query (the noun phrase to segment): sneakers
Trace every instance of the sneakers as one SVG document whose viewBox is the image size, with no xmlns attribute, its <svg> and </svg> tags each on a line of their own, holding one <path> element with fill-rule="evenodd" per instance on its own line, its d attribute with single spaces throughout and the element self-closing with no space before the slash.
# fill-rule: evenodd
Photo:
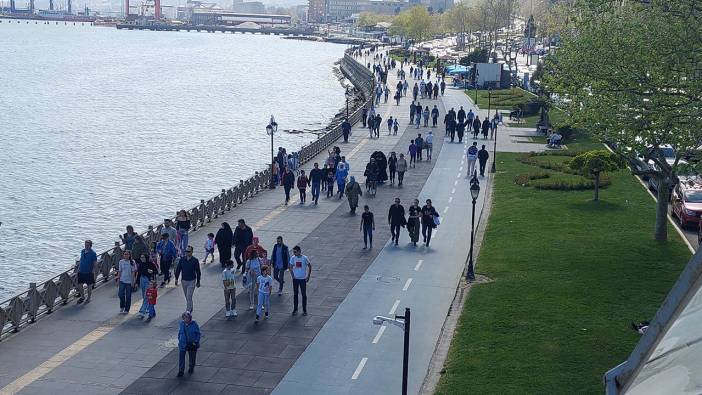
<svg viewBox="0 0 702 395">
<path fill-rule="evenodd" d="M 251 304 L 248 309 L 249 310 L 253 310 L 254 309 L 254 305 L 252 304 Z"/>
<path fill-rule="evenodd" d="M 231 316 L 231 312 L 228 310 L 226 311 L 225 312 L 225 317 L 229 317 Z"/>
<path fill-rule="evenodd" d="M 255 318 L 256 321 L 259 321 L 259 317 L 260 319 L 259 315 L 256 315 Z"/>
<path fill-rule="evenodd" d="M 292 313 L 293 316 L 297 315 L 297 310 L 293 310 Z"/>
<path fill-rule="evenodd" d="M 191 374 L 194 372 L 194 367 L 190 367 L 188 370 L 188 373 Z"/>
<path fill-rule="evenodd" d="M 184 376 L 184 372 L 183 371 L 179 371 L 177 375 L 177 377 L 182 377 Z"/>
<path fill-rule="evenodd" d="M 139 319 L 142 319 L 146 316 L 142 313 L 140 311 L 137 315 L 138 320 Z"/>
<path fill-rule="evenodd" d="M 306 316 L 308 315 L 307 311 L 303 311 L 303 314 L 301 315 Z"/>
<path fill-rule="evenodd" d="M 268 319 L 269 318 L 269 314 L 266 310 L 265 315 L 265 319 Z"/>
<path fill-rule="evenodd" d="M 231 317 L 237 317 L 237 311 L 235 310 L 231 310 Z"/>
<path fill-rule="evenodd" d="M 124 314 L 125 310 L 126 309 L 122 308 L 120 310 L 120 314 Z"/>
<path fill-rule="evenodd" d="M 281 288 L 279 291 L 278 289 L 278 296 L 282 296 L 283 292 Z"/>
</svg>

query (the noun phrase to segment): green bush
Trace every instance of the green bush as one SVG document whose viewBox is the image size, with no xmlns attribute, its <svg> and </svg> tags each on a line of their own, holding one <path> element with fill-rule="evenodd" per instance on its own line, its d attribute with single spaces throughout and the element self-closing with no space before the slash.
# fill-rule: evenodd
<svg viewBox="0 0 702 395">
<path fill-rule="evenodd" d="M 474 63 L 487 63 L 488 59 L 488 49 L 476 49 L 468 55 L 461 58 L 458 63 L 464 66 L 468 66 Z"/>
<path fill-rule="evenodd" d="M 525 186 L 529 186 L 531 180 L 545 179 L 549 177 L 549 174 L 545 172 L 539 172 L 537 173 L 527 173 L 519 174 L 515 176 L 514 180 L 517 185 Z"/>
<path fill-rule="evenodd" d="M 587 190 L 596 188 L 594 180 L 579 176 L 575 176 L 567 178 L 554 178 L 550 177 L 546 179 L 536 180 L 530 184 L 536 189 L 551 190 L 571 191 L 580 190 Z M 610 179 L 606 176 L 600 176 L 600 188 L 610 185 L 611 183 Z"/>
</svg>

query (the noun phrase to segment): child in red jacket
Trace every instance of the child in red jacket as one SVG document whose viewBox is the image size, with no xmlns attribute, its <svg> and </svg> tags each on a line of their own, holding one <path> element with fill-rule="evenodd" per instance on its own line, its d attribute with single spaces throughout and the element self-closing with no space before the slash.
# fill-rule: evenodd
<svg viewBox="0 0 702 395">
<path fill-rule="evenodd" d="M 155 306 L 157 299 L 158 293 L 157 286 L 155 281 L 151 281 L 150 286 L 146 291 L 146 295 L 148 304 L 148 315 L 147 322 L 151 320 L 156 314 L 155 310 Z"/>
</svg>

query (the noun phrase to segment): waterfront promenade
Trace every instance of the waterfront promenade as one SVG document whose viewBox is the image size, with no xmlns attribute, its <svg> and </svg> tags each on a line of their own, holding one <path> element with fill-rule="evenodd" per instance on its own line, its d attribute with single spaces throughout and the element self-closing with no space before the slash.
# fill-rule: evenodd
<svg viewBox="0 0 702 395">
<path fill-rule="evenodd" d="M 272 295 L 271 319 L 255 324 L 245 293 L 237 297 L 238 318 L 229 320 L 224 317 L 219 263 L 203 267 L 202 287 L 195 291 L 194 318 L 202 325 L 203 337 L 195 374 L 176 380 L 177 326 L 185 304 L 181 289 L 171 286 L 160 291 L 156 318 L 148 324 L 134 317 L 142 300 L 135 292 L 130 316 L 119 316 L 115 286 L 100 287 L 88 306 L 68 305 L 0 344 L 0 393 L 49 394 L 179 393 L 183 392 L 228 393 L 295 393 L 304 387 L 304 393 L 346 393 L 361 388 L 372 393 L 386 393 L 397 386 L 401 370 L 401 336 L 391 327 L 373 343 L 380 330 L 371 324 L 372 316 L 412 308 L 414 315 L 411 387 L 415 393 L 422 381 L 464 265 L 468 247 L 469 201 L 462 145 L 442 143 L 443 127 L 435 128 L 434 162 L 420 162 L 406 173 L 404 188 L 381 186 L 375 198 L 361 197 L 360 205 L 369 204 L 376 217 L 375 249 L 362 251 L 362 234 L 358 231 L 360 215 L 350 216 L 346 200 L 320 198 L 320 205 L 298 205 L 296 196 L 288 207 L 283 205 L 283 188 L 260 194 L 190 235 L 197 257 L 201 257 L 205 234 L 215 232 L 222 220 L 232 224 L 244 217 L 269 252 L 276 236 L 281 235 L 289 247 L 299 244 L 315 266 L 308 289 L 309 316 L 289 316 L 292 309 L 291 281 L 287 281 L 283 296 Z M 404 230 L 400 247 L 386 246 L 390 234 L 385 218 L 394 196 L 399 196 L 407 209 L 411 199 L 431 197 L 444 220 L 431 247 L 409 248 Z M 355 126 L 349 144 L 337 143 L 351 165 L 351 172 L 362 184 L 364 167 L 374 150 L 406 152 L 409 140 L 428 128 L 407 127 L 409 99 L 404 97 L 399 107 L 389 102 L 378 107 L 384 121 L 391 115 L 400 119 L 401 129 L 397 136 L 388 136 L 385 128 L 381 127 L 380 139 L 368 139 L 368 130 Z M 439 104 L 442 120 L 445 108 L 471 104 L 462 92 L 449 90 Z M 325 152 L 303 167 L 308 170 L 314 162 L 324 163 Z M 392 87 L 396 79 L 391 71 L 389 83 Z M 363 357 L 368 367 L 358 367 Z"/>
</svg>

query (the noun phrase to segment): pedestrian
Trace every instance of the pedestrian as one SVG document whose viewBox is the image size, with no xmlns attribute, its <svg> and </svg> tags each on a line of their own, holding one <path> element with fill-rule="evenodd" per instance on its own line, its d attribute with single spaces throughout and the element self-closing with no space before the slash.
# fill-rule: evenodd
<svg viewBox="0 0 702 395">
<path fill-rule="evenodd" d="M 386 124 L 387 122 L 388 135 L 391 135 L 392 133 L 392 129 L 394 122 L 393 118 L 394 117 L 390 116 L 387 121 Z"/>
<path fill-rule="evenodd" d="M 132 250 L 133 244 L 137 234 L 134 231 L 134 229 L 132 225 L 127 225 L 126 228 L 126 233 L 125 233 L 119 238 L 121 239 L 125 246 L 125 250 Z"/>
<path fill-rule="evenodd" d="M 379 138 L 379 131 L 382 124 L 382 118 L 380 114 L 376 114 L 375 123 L 375 137 L 378 138 Z"/>
<path fill-rule="evenodd" d="M 403 184 L 404 175 L 408 167 L 407 161 L 406 160 L 404 156 L 405 155 L 401 153 L 397 162 L 398 184 L 401 187 Z"/>
<path fill-rule="evenodd" d="M 261 258 L 259 258 L 257 251 L 254 250 L 251 254 L 251 258 L 246 262 L 246 273 L 244 283 L 245 287 L 247 288 L 249 301 L 250 302 L 249 311 L 254 309 L 256 293 L 257 293 L 256 286 L 256 280 L 261 274 L 261 268 L 263 265 Z"/>
<path fill-rule="evenodd" d="M 461 105 L 457 113 L 457 119 L 459 123 L 463 123 L 465 121 L 466 117 L 466 113 L 462 106 Z M 473 115 L 472 110 L 469 110 L 469 115 L 468 113 L 469 118 L 469 122 L 472 124 Z"/>
<path fill-rule="evenodd" d="M 408 150 L 408 154 L 410 155 L 409 167 L 416 167 L 416 158 L 418 149 L 414 139 L 412 139 Z"/>
<path fill-rule="evenodd" d="M 140 320 L 149 313 L 149 304 L 147 292 L 152 282 L 155 284 L 158 268 L 155 263 L 149 257 L 146 253 L 140 255 L 137 261 L 137 283 L 138 283 L 142 293 L 142 304 L 137 315 Z"/>
<path fill-rule="evenodd" d="M 414 122 L 414 118 L 416 111 L 416 106 L 414 102 L 414 100 L 410 105 L 410 124 L 413 124 Z"/>
<path fill-rule="evenodd" d="M 188 237 L 189 231 L 191 227 L 191 223 L 190 218 L 186 210 L 181 210 L 177 213 L 176 220 L 176 228 L 178 240 L 178 245 L 177 245 L 179 253 L 181 256 L 185 254 L 185 250 L 188 244 L 189 239 Z"/>
<path fill-rule="evenodd" d="M 181 257 L 175 271 L 175 285 L 177 286 L 179 277 L 182 271 L 182 287 L 186 302 L 186 310 L 192 313 L 193 309 L 193 295 L 195 288 L 200 288 L 201 273 L 198 259 L 193 256 L 193 246 L 187 246 L 185 256 Z"/>
<path fill-rule="evenodd" d="M 427 155 L 427 160 L 431 162 L 433 150 L 433 132 L 429 131 L 424 141 L 424 145 L 426 149 Z"/>
<path fill-rule="evenodd" d="M 295 177 L 289 167 L 286 167 L 283 174 L 282 179 L 282 183 L 284 188 L 285 198 L 285 205 L 288 205 L 290 198 L 290 192 L 295 182 Z"/>
<path fill-rule="evenodd" d="M 417 160 L 421 162 L 423 158 L 424 140 L 422 137 L 421 132 L 415 140 L 415 144 L 417 148 Z"/>
<path fill-rule="evenodd" d="M 351 176 L 349 183 L 345 187 L 345 192 L 349 205 L 351 214 L 355 214 L 356 209 L 358 205 L 359 196 L 362 196 L 362 190 L 360 186 L 356 181 L 354 176 Z"/>
<path fill-rule="evenodd" d="M 436 105 L 435 104 L 433 108 L 431 111 L 432 123 L 432 127 L 436 128 L 437 126 L 439 114 L 439 111 Z"/>
<path fill-rule="evenodd" d="M 125 250 L 122 255 L 122 259 L 118 262 L 118 271 L 115 279 L 118 283 L 118 295 L 120 302 L 120 314 L 126 314 L 129 312 L 131 304 L 131 297 L 135 283 L 137 269 L 136 265 L 131 256 L 131 251 Z"/>
<path fill-rule="evenodd" d="M 149 255 L 149 248 L 146 243 L 144 239 L 141 235 L 137 234 L 134 240 L 131 251 L 134 258 L 137 259 L 143 254 Z"/>
<path fill-rule="evenodd" d="M 269 315 L 270 307 L 270 299 L 272 288 L 272 282 L 273 280 L 269 273 L 269 268 L 265 265 L 261 267 L 261 275 L 257 276 L 256 282 L 258 290 L 258 300 L 256 312 L 256 321 L 258 321 L 261 314 L 262 308 L 265 308 L 265 319 L 268 319 Z"/>
<path fill-rule="evenodd" d="M 399 123 L 397 118 L 394 119 L 393 128 L 393 135 L 395 135 L 396 136 L 399 129 Z"/>
<path fill-rule="evenodd" d="M 401 202 L 399 197 L 394 198 L 394 204 L 390 206 L 388 214 L 388 223 L 390 227 L 391 233 L 391 242 L 395 241 L 394 242 L 396 246 L 398 245 L 400 233 L 400 229 L 406 225 L 405 212 L 405 208 L 399 203 Z"/>
<path fill-rule="evenodd" d="M 341 125 L 343 137 L 344 139 L 344 143 L 348 143 L 348 139 L 351 132 L 352 127 L 348 119 L 344 119 L 344 120 Z"/>
<path fill-rule="evenodd" d="M 413 89 L 412 94 L 413 92 L 413 101 L 416 101 L 419 94 L 419 87 L 417 83 L 415 83 Z"/>
<path fill-rule="evenodd" d="M 482 146 L 481 150 L 479 150 L 477 155 L 479 163 L 479 166 L 480 176 L 484 178 L 484 174 L 489 155 L 485 145 L 482 145 Z"/>
<path fill-rule="evenodd" d="M 438 84 L 434 84 L 433 89 L 433 95 L 434 100 L 438 100 L 439 86 Z"/>
<path fill-rule="evenodd" d="M 336 176 L 335 174 L 338 190 L 339 200 L 344 196 L 344 190 L 346 183 L 346 179 L 349 173 L 349 168 L 345 160 L 340 161 L 336 169 Z"/>
<path fill-rule="evenodd" d="M 257 251 L 258 257 L 262 259 L 262 264 L 265 264 L 267 257 L 267 251 L 259 243 L 259 238 L 255 236 L 252 239 L 252 244 L 247 247 L 244 252 L 244 260 L 250 259 L 253 251 Z"/>
<path fill-rule="evenodd" d="M 95 279 L 94 272 L 97 261 L 97 256 L 92 247 L 92 240 L 85 240 L 84 244 L 84 248 L 80 253 L 80 258 L 76 265 L 78 289 L 80 296 L 76 304 L 80 304 L 85 301 L 86 303 L 90 302 L 92 293 L 92 288 L 95 283 Z M 87 300 L 85 297 L 86 292 L 84 288 L 87 288 Z"/>
<path fill-rule="evenodd" d="M 467 177 L 470 178 L 474 176 L 475 172 L 475 166 L 477 158 L 478 153 L 477 142 L 473 142 L 473 144 L 469 147 L 467 151 L 468 169 Z"/>
<path fill-rule="evenodd" d="M 444 80 L 442 79 L 440 86 L 441 94 L 441 96 L 444 96 L 444 93 L 446 85 Z"/>
<path fill-rule="evenodd" d="M 164 277 L 160 287 L 164 287 L 165 285 L 170 283 L 170 279 L 171 275 L 170 270 L 173 262 L 177 255 L 177 251 L 175 245 L 170 239 L 168 233 L 163 233 L 161 236 L 161 241 L 157 244 L 156 249 L 159 256 L 160 270 Z"/>
<path fill-rule="evenodd" d="M 407 95 L 407 91 L 409 87 L 407 80 L 404 80 L 403 85 L 403 96 L 405 96 Z"/>
<path fill-rule="evenodd" d="M 428 127 L 428 124 L 430 116 L 430 111 L 428 106 L 426 106 L 422 113 L 423 117 L 423 125 L 424 127 Z"/>
<path fill-rule="evenodd" d="M 370 249 L 372 249 L 373 239 L 373 231 L 375 230 L 374 215 L 370 210 L 368 205 L 364 205 L 364 211 L 361 216 L 360 230 L 363 235 L 364 245 L 363 250 L 367 249 L 370 242 Z"/>
<path fill-rule="evenodd" d="M 189 375 L 193 373 L 196 363 L 196 356 L 200 341 L 201 333 L 198 323 L 192 319 L 191 313 L 186 311 L 181 316 L 182 320 L 179 325 L 178 343 L 179 347 L 179 370 L 177 376 L 181 378 L 184 374 L 185 364 L 185 356 L 187 352 L 189 358 L 188 371 Z"/>
<path fill-rule="evenodd" d="M 300 205 L 304 205 L 306 201 L 306 189 L 310 182 L 306 175 L 304 170 L 300 170 L 300 174 L 297 178 L 297 187 L 299 191 L 300 197 Z"/>
<path fill-rule="evenodd" d="M 483 121 L 482 124 L 482 130 L 483 138 L 486 139 L 488 138 L 488 133 L 490 129 L 490 121 L 488 117 L 486 116 Z"/>
<path fill-rule="evenodd" d="M 427 199 L 425 206 L 422 207 L 421 214 L 422 230 L 422 234 L 424 241 L 426 247 L 429 247 L 433 230 L 437 226 L 439 215 L 435 208 L 432 205 L 431 199 Z"/>
<path fill-rule="evenodd" d="M 233 234 L 232 230 L 230 226 L 227 222 L 223 222 L 215 237 L 214 241 L 219 253 L 219 260 L 222 267 L 224 267 L 227 261 L 231 259 L 232 253 L 231 249 L 233 244 Z"/>
<path fill-rule="evenodd" d="M 472 128 L 473 120 L 474 122 L 475 115 L 472 110 L 473 109 L 470 109 L 467 115 L 463 111 L 463 118 L 460 117 L 460 110 L 459 113 L 459 121 L 463 121 L 463 120 L 467 119 L 468 123 L 469 123 L 468 127 L 469 129 Z"/>
<path fill-rule="evenodd" d="M 206 265 L 208 256 L 212 257 L 211 258 L 211 262 L 214 262 L 215 237 L 213 233 L 208 233 L 207 238 L 204 244 L 205 255 L 203 261 Z"/>
<path fill-rule="evenodd" d="M 147 311 L 148 317 L 146 322 L 150 322 L 156 315 L 155 307 L 157 300 L 158 294 L 157 285 L 156 281 L 151 281 L 149 284 L 149 288 L 145 291 L 145 296 L 147 304 Z"/>
<path fill-rule="evenodd" d="M 490 132 L 490 137 L 491 141 L 493 139 L 496 133 L 497 128 L 499 121 L 499 116 L 496 111 L 495 115 L 491 121 Z"/>
<path fill-rule="evenodd" d="M 174 245 L 175 246 L 177 242 L 177 230 L 173 227 L 173 223 L 171 219 L 164 219 L 164 226 L 161 231 L 161 234 L 167 234 L 169 235 L 169 239 Z M 177 251 L 177 247 L 176 245 L 176 249 Z"/>
<path fill-rule="evenodd" d="M 225 317 L 237 317 L 236 304 L 236 277 L 233 268 L 235 263 L 230 259 L 225 264 L 225 268 L 222 273 L 222 279 L 225 304 Z"/>
<path fill-rule="evenodd" d="M 325 177 L 325 173 L 321 168 L 320 170 L 317 162 L 315 162 L 309 176 L 309 182 L 311 186 L 312 199 L 315 205 L 317 205 L 320 193 L 320 190 L 323 179 Z"/>
<path fill-rule="evenodd" d="M 279 283 L 278 292 L 278 296 L 281 296 L 283 291 L 285 272 L 288 268 L 288 264 L 290 259 L 288 246 L 283 243 L 283 237 L 279 235 L 276 239 L 276 243 L 273 248 L 270 261 L 273 268 L 273 278 Z"/>
<path fill-rule="evenodd" d="M 333 197 L 334 195 L 335 172 L 335 168 L 327 168 L 326 179 L 327 198 Z"/>
<path fill-rule="evenodd" d="M 246 224 L 244 219 L 239 219 L 238 224 L 233 233 L 234 254 L 235 260 L 237 263 L 237 272 L 241 267 L 241 273 L 244 273 L 244 266 L 245 260 L 249 258 L 245 254 L 247 249 L 253 242 L 253 230 Z"/>
<path fill-rule="evenodd" d="M 367 125 L 367 121 L 368 111 L 365 106 L 362 109 L 361 119 L 363 128 L 365 128 Z"/>
<path fill-rule="evenodd" d="M 298 291 L 302 297 L 303 316 L 307 316 L 307 302 L 306 287 L 309 282 L 312 271 L 312 265 L 307 256 L 301 254 L 301 249 L 298 245 L 293 248 L 293 256 L 290 258 L 289 267 L 293 281 L 293 299 L 294 307 L 292 315 L 296 315 L 298 311 Z"/>
<path fill-rule="evenodd" d="M 419 236 L 420 227 L 421 209 L 419 206 L 419 199 L 414 199 L 413 204 L 409 207 L 408 211 L 407 228 L 412 244 L 416 247 Z"/>
<path fill-rule="evenodd" d="M 391 185 L 394 185 L 395 175 L 397 168 L 397 160 L 398 160 L 395 152 L 394 151 L 389 154 L 388 163 L 389 179 L 391 183 Z"/>
<path fill-rule="evenodd" d="M 420 123 L 422 116 L 423 109 L 420 102 L 415 107 L 416 112 L 415 115 L 415 127 L 417 130 L 420 126 Z"/>
<path fill-rule="evenodd" d="M 476 115 L 472 125 L 473 127 L 473 138 L 476 139 L 480 131 L 481 123 L 479 116 Z"/>
</svg>

